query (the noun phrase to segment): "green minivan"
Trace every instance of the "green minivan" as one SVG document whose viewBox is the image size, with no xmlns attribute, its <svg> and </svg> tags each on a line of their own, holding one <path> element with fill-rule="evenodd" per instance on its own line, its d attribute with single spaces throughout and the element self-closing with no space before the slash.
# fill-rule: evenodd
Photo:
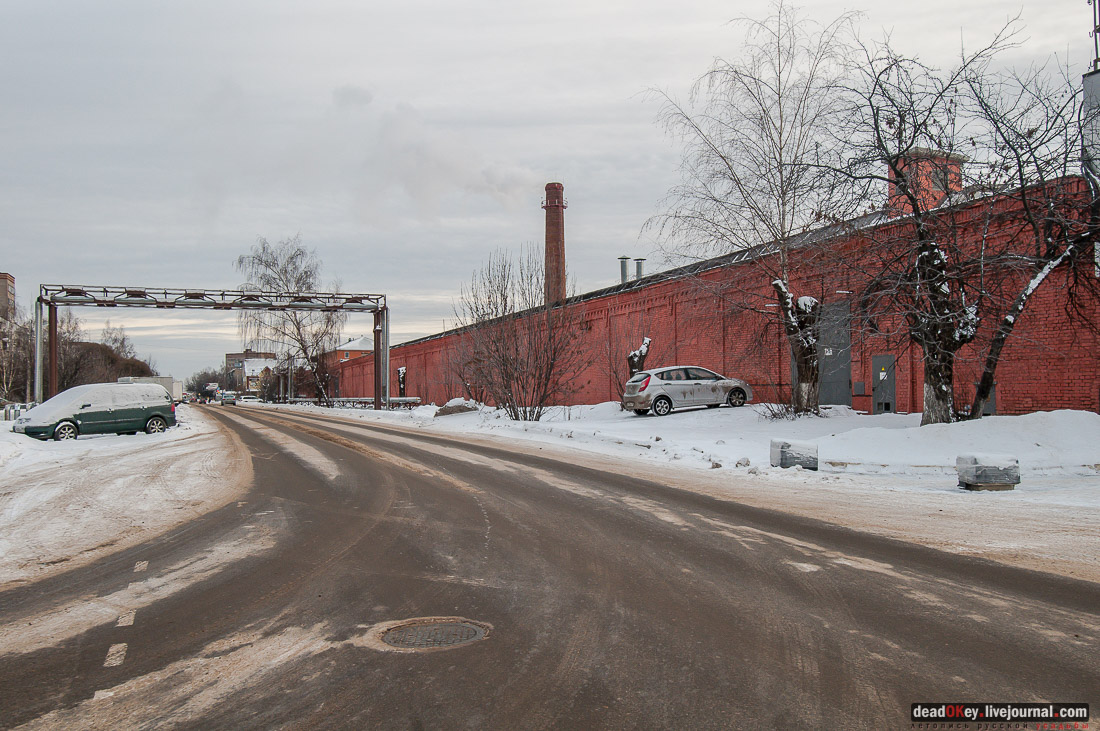
<svg viewBox="0 0 1100 731">
<path fill-rule="evenodd" d="M 131 383 L 100 383 L 73 387 L 31 409 L 16 420 L 12 431 L 43 440 L 52 438 L 57 440 L 74 439 L 81 435 L 136 432 L 159 433 L 176 424 L 175 407 L 166 389 L 158 384 Z"/>
</svg>

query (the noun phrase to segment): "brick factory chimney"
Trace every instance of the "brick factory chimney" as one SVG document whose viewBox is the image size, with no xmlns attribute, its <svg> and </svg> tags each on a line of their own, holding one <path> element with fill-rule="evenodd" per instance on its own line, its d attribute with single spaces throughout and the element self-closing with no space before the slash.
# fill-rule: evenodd
<svg viewBox="0 0 1100 731">
<path fill-rule="evenodd" d="M 922 208 L 927 210 L 939 205 L 950 195 L 962 190 L 961 173 L 962 164 L 968 159 L 963 156 L 945 152 L 919 148 L 915 148 L 904 158 L 899 161 L 899 167 L 904 175 L 910 178 L 909 185 L 916 194 Z M 889 169 L 889 178 L 887 211 L 892 215 L 912 215 L 912 207 L 908 198 L 898 191 L 893 168 Z"/>
<path fill-rule="evenodd" d="M 566 295 L 564 211 L 567 206 L 563 193 L 563 184 L 552 182 L 545 185 L 545 199 L 542 206 L 546 210 L 544 271 L 545 281 L 545 304 L 553 304 L 563 301 Z"/>
</svg>

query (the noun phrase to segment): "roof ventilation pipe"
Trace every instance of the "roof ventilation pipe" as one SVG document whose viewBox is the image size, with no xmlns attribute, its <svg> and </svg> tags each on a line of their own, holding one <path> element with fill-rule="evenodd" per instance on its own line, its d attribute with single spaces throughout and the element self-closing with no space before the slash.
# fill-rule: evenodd
<svg viewBox="0 0 1100 731">
<path fill-rule="evenodd" d="M 625 256 L 619 257 L 620 265 L 620 271 L 621 283 L 625 283 L 629 280 L 628 273 L 628 263 L 631 257 Z"/>
<path fill-rule="evenodd" d="M 644 275 L 643 268 L 643 263 L 645 260 L 645 258 L 635 258 L 634 260 L 636 267 L 636 272 L 635 279 L 638 280 L 642 279 Z M 625 262 L 624 267 L 625 269 Z"/>
</svg>

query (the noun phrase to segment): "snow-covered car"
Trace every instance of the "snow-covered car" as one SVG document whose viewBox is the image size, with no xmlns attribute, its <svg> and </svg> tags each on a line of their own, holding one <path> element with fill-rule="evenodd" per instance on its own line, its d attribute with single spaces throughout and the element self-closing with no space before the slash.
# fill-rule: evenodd
<svg viewBox="0 0 1100 731">
<path fill-rule="evenodd" d="M 60 440 L 75 439 L 80 435 L 113 433 L 162 432 L 176 423 L 175 406 L 165 387 L 155 384 L 129 383 L 101 383 L 73 387 L 36 406 L 17 419 L 12 430 L 35 438 Z"/>
<path fill-rule="evenodd" d="M 673 366 L 637 372 L 625 385 L 622 406 L 641 416 L 652 410 L 655 415 L 662 416 L 670 413 L 673 409 L 694 406 L 717 407 L 724 403 L 732 407 L 741 406 L 752 399 L 752 390 L 746 382 L 740 379 L 726 377 L 707 369 L 696 366 Z"/>
</svg>

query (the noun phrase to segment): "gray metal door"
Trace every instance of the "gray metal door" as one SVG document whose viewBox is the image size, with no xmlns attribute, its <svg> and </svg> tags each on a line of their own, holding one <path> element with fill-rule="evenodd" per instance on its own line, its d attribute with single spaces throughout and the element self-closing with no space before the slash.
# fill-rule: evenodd
<svg viewBox="0 0 1100 731">
<path fill-rule="evenodd" d="M 840 405 L 851 406 L 852 400 L 850 336 L 850 306 L 848 302 L 825 303 L 821 309 L 819 324 L 819 339 L 817 345 L 819 364 L 819 403 L 823 405 Z M 798 383 L 796 363 L 792 357 L 790 366 L 792 388 Z"/>
<path fill-rule="evenodd" d="M 874 414 L 895 412 L 896 406 L 895 356 L 891 355 L 872 355 L 872 405 Z"/>
<path fill-rule="evenodd" d="M 852 406 L 851 378 L 850 305 L 846 302 L 824 303 L 821 313 L 818 350 L 820 366 L 820 404 Z"/>
</svg>

